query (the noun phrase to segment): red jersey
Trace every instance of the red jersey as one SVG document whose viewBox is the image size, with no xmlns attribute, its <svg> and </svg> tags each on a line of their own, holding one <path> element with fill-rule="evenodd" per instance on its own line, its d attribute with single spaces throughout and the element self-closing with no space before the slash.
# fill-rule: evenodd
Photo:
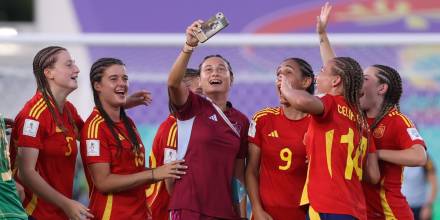
<svg viewBox="0 0 440 220">
<path fill-rule="evenodd" d="M 11 159 L 15 162 L 17 147 L 25 147 L 38 149 L 39 153 L 35 169 L 44 180 L 54 189 L 68 198 L 72 199 L 74 177 L 77 152 L 77 138 L 74 127 L 69 120 L 69 112 L 75 122 L 78 129 L 81 129 L 83 122 L 73 105 L 69 102 L 65 102 L 63 113 L 59 113 L 55 106 L 54 109 L 56 115 L 66 130 L 65 132 L 57 126 L 45 102 L 41 93 L 37 92 L 25 105 L 15 118 L 15 125 L 12 132 L 11 139 L 13 140 L 11 144 Z M 24 185 L 25 191 L 25 199 L 22 204 L 28 215 L 38 219 L 69 219 L 59 207 L 39 197 Z M 17 178 L 18 182 L 22 182 Z M 59 175 L 62 174 L 62 179 Z"/>
<path fill-rule="evenodd" d="M 240 112 L 231 106 L 224 113 L 228 118 L 234 127 L 239 131 L 240 137 L 235 134 L 231 127 L 229 127 L 222 117 L 216 110 L 210 101 L 205 98 L 190 92 L 187 102 L 182 106 L 178 107 L 177 115 L 177 119 L 186 122 L 179 125 L 178 140 L 178 148 L 186 144 L 188 146 L 185 157 L 185 163 L 188 167 L 185 174 L 181 179 L 176 180 L 174 190 L 170 202 L 170 209 L 177 210 L 181 209 L 188 210 L 199 213 L 206 216 L 227 219 L 235 219 L 239 218 L 233 207 L 232 190 L 232 183 L 236 158 L 244 159 L 246 155 L 248 146 L 247 133 L 249 126 L 248 118 Z M 188 140 L 187 144 L 180 140 Z"/>
<path fill-rule="evenodd" d="M 367 143 L 367 138 L 364 136 L 361 137 L 356 126 L 357 115 L 348 105 L 343 96 L 338 96 L 326 95 L 320 98 L 324 106 L 324 112 L 320 115 L 312 115 L 308 131 L 306 137 L 306 141 L 309 158 L 309 168 L 306 184 L 301 202 L 303 205 L 309 203 L 318 213 L 339 214 L 350 215 L 359 219 L 366 219 L 366 207 L 361 182 L 366 161 Z M 369 152 L 375 151 L 374 144 L 369 146 Z"/>
<path fill-rule="evenodd" d="M 137 139 L 141 145 L 140 152 L 138 153 L 133 152 L 131 142 L 127 131 L 122 121 L 114 123 L 116 132 L 123 148 L 119 149 L 117 140 L 113 136 L 109 128 L 97 109 L 95 108 L 87 120 L 84 127 L 81 132 L 81 154 L 85 168 L 85 172 L 90 191 L 90 201 L 89 205 L 90 211 L 95 217 L 95 219 L 111 220 L 122 219 L 147 219 L 148 212 L 145 194 L 146 185 L 142 185 L 123 191 L 115 193 L 101 193 L 95 186 L 89 170 L 86 165 L 90 165 L 96 163 L 110 163 L 111 174 L 127 175 L 137 173 L 145 170 L 145 151 L 138 133 L 136 132 Z M 130 118 L 130 123 L 135 131 L 137 130 Z"/>
<path fill-rule="evenodd" d="M 177 126 L 176 119 L 170 115 L 160 126 L 153 141 L 152 150 L 150 156 L 150 167 L 155 168 L 160 166 L 164 164 L 164 155 L 172 155 L 167 157 L 165 162 L 169 162 L 173 157 L 176 153 L 177 139 Z M 169 216 L 168 205 L 170 197 L 166 189 L 164 180 L 153 184 L 151 184 L 147 192 L 147 201 L 152 213 L 152 219 L 157 220 L 168 220 Z"/>
<path fill-rule="evenodd" d="M 413 214 L 405 198 L 401 192 L 401 188 L 403 179 L 403 166 L 379 160 L 379 167 L 381 175 L 381 179 L 379 183 L 375 185 L 364 183 L 364 190 L 366 197 L 368 219 L 413 219 Z M 377 149 L 400 150 L 409 148 L 416 144 L 426 145 L 412 122 L 404 115 L 396 109 L 392 109 L 380 122 L 373 132 L 373 138 L 376 145 Z M 369 119 L 369 124 L 373 123 L 375 119 Z"/>
<path fill-rule="evenodd" d="M 305 182 L 307 170 L 306 157 L 306 150 L 303 141 L 310 119 L 310 115 L 298 120 L 290 120 L 284 114 L 282 108 L 267 108 L 260 111 L 255 114 L 249 130 L 249 142 L 258 146 L 261 151 L 259 186 L 259 192 L 264 210 L 275 219 L 305 219 L 306 210 L 299 206 L 301 194 Z"/>
</svg>

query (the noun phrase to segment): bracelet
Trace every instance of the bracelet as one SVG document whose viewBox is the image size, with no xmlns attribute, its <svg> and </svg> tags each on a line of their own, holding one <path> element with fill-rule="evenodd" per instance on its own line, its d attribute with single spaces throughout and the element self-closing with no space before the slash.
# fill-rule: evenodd
<svg viewBox="0 0 440 220">
<path fill-rule="evenodd" d="M 188 54 L 193 52 L 195 47 L 188 45 L 190 44 L 185 43 L 184 47 L 182 48 L 182 52 L 184 53 L 188 53 Z"/>
<path fill-rule="evenodd" d="M 193 48 L 198 46 L 198 44 L 193 45 L 189 44 L 186 40 L 185 44 L 191 47 L 193 47 Z"/>
<path fill-rule="evenodd" d="M 155 181 L 154 174 L 154 169 L 151 169 L 152 176 L 152 180 Z"/>
</svg>

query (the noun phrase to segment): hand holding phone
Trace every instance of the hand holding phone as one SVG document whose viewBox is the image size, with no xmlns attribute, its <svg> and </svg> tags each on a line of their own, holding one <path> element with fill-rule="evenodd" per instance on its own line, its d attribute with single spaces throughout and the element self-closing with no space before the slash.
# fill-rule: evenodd
<svg viewBox="0 0 440 220">
<path fill-rule="evenodd" d="M 199 28 L 197 28 L 194 32 L 194 34 L 201 43 L 203 43 L 213 36 L 214 35 L 229 25 L 228 21 L 222 12 L 218 12 L 217 14 L 213 16 L 207 21 L 202 23 Z"/>
</svg>

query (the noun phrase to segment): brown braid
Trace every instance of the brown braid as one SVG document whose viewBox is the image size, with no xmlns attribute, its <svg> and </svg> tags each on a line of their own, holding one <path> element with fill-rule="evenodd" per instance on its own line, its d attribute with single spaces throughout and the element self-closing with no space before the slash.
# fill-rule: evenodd
<svg viewBox="0 0 440 220">
<path fill-rule="evenodd" d="M 44 70 L 48 68 L 53 68 L 53 66 L 57 61 L 57 55 L 62 51 L 67 51 L 65 48 L 57 46 L 49 46 L 39 51 L 35 56 L 33 62 L 33 71 L 37 84 L 37 90 L 41 92 L 44 100 L 48 108 L 50 113 L 56 124 L 63 132 L 65 136 L 68 136 L 67 130 L 55 112 L 54 106 L 60 109 L 59 105 L 55 99 L 49 86 L 47 79 L 44 74 Z M 79 131 L 69 109 L 65 108 L 66 112 L 67 111 L 69 122 L 74 128 L 75 135 L 78 139 L 79 135 Z M 51 99 L 54 103 L 52 105 Z"/>
<path fill-rule="evenodd" d="M 363 82 L 363 72 L 361 67 L 357 61 L 349 57 L 337 57 L 333 59 L 335 64 L 332 71 L 339 75 L 342 79 L 343 86 L 344 90 L 344 98 L 348 103 L 351 109 L 356 111 L 358 115 L 357 120 L 357 128 L 360 133 L 360 139 L 364 133 L 365 130 L 368 135 L 367 122 L 365 112 L 361 110 L 359 99 Z M 361 144 L 360 140 L 358 144 Z"/>
<path fill-rule="evenodd" d="M 391 67 L 377 64 L 372 66 L 379 70 L 376 74 L 379 80 L 379 84 L 387 84 L 388 88 L 385 94 L 381 109 L 378 115 L 376 116 L 371 128 L 372 129 L 376 128 L 379 123 L 383 118 L 391 109 L 395 108 L 400 112 L 400 108 L 399 104 L 401 96 L 403 92 L 402 85 L 402 81 L 400 75 L 396 70 Z"/>
<path fill-rule="evenodd" d="M 111 66 L 116 65 L 126 66 L 121 60 L 114 58 L 101 58 L 94 63 L 91 68 L 90 73 L 90 80 L 94 98 L 95 105 L 102 116 L 106 124 L 109 128 L 113 136 L 116 140 L 118 144 L 118 153 L 122 148 L 122 144 L 116 132 L 114 123 L 113 121 L 104 109 L 100 100 L 98 92 L 95 90 L 94 85 L 95 82 L 101 82 L 104 71 Z M 127 131 L 132 145 L 132 149 L 135 153 L 139 152 L 141 147 L 135 131 L 125 112 L 125 108 L 121 107 L 120 114 L 125 127 Z"/>
<path fill-rule="evenodd" d="M 299 67 L 303 78 L 304 77 L 310 77 L 312 80 L 312 82 L 306 90 L 308 92 L 313 95 L 314 93 L 315 88 L 314 75 L 313 70 L 310 64 L 306 61 L 300 58 L 292 57 L 286 59 L 283 61 L 290 61 L 288 60 L 295 62 Z"/>
</svg>

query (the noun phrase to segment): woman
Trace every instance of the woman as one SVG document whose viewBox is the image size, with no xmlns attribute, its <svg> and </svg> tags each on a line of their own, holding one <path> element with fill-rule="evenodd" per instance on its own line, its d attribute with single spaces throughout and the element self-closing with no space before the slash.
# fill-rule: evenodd
<svg viewBox="0 0 440 220">
<path fill-rule="evenodd" d="M 177 151 L 177 122 L 175 117 L 170 114 L 164 122 L 162 122 L 158 129 L 153 141 L 150 157 L 150 167 L 155 168 L 159 166 L 172 161 L 176 155 Z M 147 192 L 147 198 L 148 204 L 151 210 L 152 219 L 157 220 L 169 220 L 169 215 L 168 206 L 170 198 L 170 193 L 167 192 L 165 181 L 161 181 L 150 185 Z M 200 75 L 199 71 L 191 68 L 187 68 L 183 80 L 186 87 L 195 93 L 201 94 L 200 83 Z"/>
<path fill-rule="evenodd" d="M 400 112 L 399 107 L 400 98 L 402 93 L 402 81 L 398 72 L 394 69 L 388 66 L 382 65 L 374 65 L 367 68 L 363 74 L 363 79 L 362 96 L 360 100 L 361 109 L 365 112 L 368 119 L 368 123 L 377 149 L 377 154 L 380 161 L 380 174 L 381 172 L 380 184 L 371 184 L 365 183 L 364 188 L 367 204 L 368 219 L 414 219 L 411 210 L 401 191 L 403 166 L 423 166 L 426 162 L 426 158 L 425 143 L 412 122 L 405 115 Z M 327 38 L 326 29 L 331 8 L 328 3 L 323 7 L 320 18 L 321 22 L 318 22 L 318 31 L 321 41 L 321 50 L 323 54 L 323 59 L 330 59 L 335 55 Z"/>
<path fill-rule="evenodd" d="M 253 118 L 249 132 L 249 151 L 246 170 L 246 184 L 252 205 L 252 217 L 257 220 L 264 219 L 275 219 L 279 220 L 288 219 L 305 219 L 306 212 L 304 208 L 299 206 L 301 194 L 305 182 L 307 170 L 306 157 L 306 149 L 303 142 L 304 136 L 307 130 L 310 118 L 307 114 L 293 108 L 280 93 L 281 82 L 279 76 L 284 75 L 288 84 L 297 89 L 304 90 L 313 95 L 314 89 L 314 75 L 311 66 L 305 61 L 299 58 L 288 58 L 281 63 L 276 72 L 277 77 L 276 84 L 281 106 L 274 108 L 266 108 L 256 113 Z"/>
<path fill-rule="evenodd" d="M 50 46 L 39 51 L 34 58 L 33 69 L 37 84 L 36 94 L 26 103 L 15 119 L 15 124 L 11 137 L 11 160 L 13 165 L 18 165 L 17 181 L 25 185 L 25 197 L 23 205 L 30 219 L 79 219 L 85 217 L 92 217 L 87 208 L 78 202 L 72 200 L 73 182 L 77 152 L 76 142 L 79 138 L 79 131 L 84 124 L 73 105 L 65 98 L 78 87 L 77 80 L 79 70 L 69 52 L 64 48 L 56 46 Z M 150 102 L 149 93 L 139 92 L 131 100 L 131 106 Z M 63 178 L 58 177 L 62 172 Z M 14 162 L 17 155 L 17 164 Z"/>
<path fill-rule="evenodd" d="M 124 106 L 126 102 L 128 87 L 128 76 L 121 60 L 113 58 L 101 58 L 92 65 L 90 79 L 96 107 L 88 118 L 81 133 L 81 155 L 86 166 L 85 172 L 90 188 L 90 212 L 98 219 L 147 219 L 148 213 L 145 191 L 148 184 L 168 178 L 177 178 L 186 172 L 180 170 L 186 167 L 180 164 L 184 161 L 175 161 L 169 164 L 153 169 L 145 170 L 145 150 L 134 123 L 125 113 Z"/>
<path fill-rule="evenodd" d="M 186 42 L 171 70 L 168 80 L 168 89 L 170 97 L 170 101 L 175 109 L 175 113 L 180 123 L 178 127 L 178 154 L 188 145 L 186 154 L 182 153 L 189 168 L 186 175 L 176 181 L 170 203 L 172 219 L 237 219 L 240 215 L 245 217 L 245 213 L 239 213 L 239 208 L 233 209 L 232 186 L 233 178 L 237 178 L 240 182 L 244 183 L 244 160 L 247 150 L 247 139 L 246 135 L 249 125 L 247 118 L 240 112 L 227 103 L 228 97 L 233 79 L 232 69 L 228 61 L 219 55 L 207 56 L 199 66 L 201 88 L 206 98 L 192 92 L 182 84 L 184 73 L 192 53 L 199 42 L 193 33 L 201 26 L 202 21 L 198 20 L 186 29 Z"/>
<path fill-rule="evenodd" d="M 18 150 L 17 161 L 19 182 L 25 185 L 25 198 L 23 205 L 30 219 L 80 219 L 85 216 L 88 218 L 93 217 L 85 206 L 76 201 L 72 200 L 73 180 L 77 152 L 76 139 L 80 138 L 78 132 L 83 123 L 74 106 L 66 100 L 67 96 L 78 87 L 77 82 L 79 70 L 74 61 L 67 50 L 61 47 L 53 46 L 40 50 L 34 58 L 33 65 L 34 75 L 38 85 L 36 94 L 25 105 L 16 117 L 11 139 L 13 140 L 12 152 Z M 58 175 L 63 174 L 63 179 Z"/>
</svg>

